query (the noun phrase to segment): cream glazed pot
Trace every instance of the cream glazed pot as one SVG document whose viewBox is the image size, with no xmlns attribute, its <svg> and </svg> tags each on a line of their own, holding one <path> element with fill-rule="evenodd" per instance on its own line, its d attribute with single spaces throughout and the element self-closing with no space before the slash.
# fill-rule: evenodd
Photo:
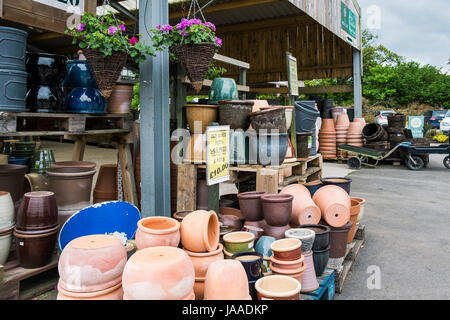
<svg viewBox="0 0 450 320">
<path fill-rule="evenodd" d="M 9 192 L 4 191 L 0 191 L 0 232 L 7 230 L 14 226 L 15 222 L 14 215 L 15 217 L 15 212 L 14 205 L 13 201 Z"/>
</svg>

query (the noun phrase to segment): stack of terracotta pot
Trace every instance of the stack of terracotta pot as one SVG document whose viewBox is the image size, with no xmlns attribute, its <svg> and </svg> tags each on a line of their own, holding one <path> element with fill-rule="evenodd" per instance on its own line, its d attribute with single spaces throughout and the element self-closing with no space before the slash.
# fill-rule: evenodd
<svg viewBox="0 0 450 320">
<path fill-rule="evenodd" d="M 336 123 L 336 139 L 337 147 L 342 144 L 346 144 L 347 142 L 347 136 L 350 124 L 350 122 L 347 114 L 340 114 L 337 116 Z M 346 158 L 347 156 L 346 152 L 337 150 L 337 156 L 339 157 Z"/>
<path fill-rule="evenodd" d="M 322 119 L 322 124 L 319 135 L 319 151 L 322 155 L 324 159 L 332 159 L 336 158 L 337 153 L 336 144 L 336 133 L 335 124 L 333 119 Z"/>
<path fill-rule="evenodd" d="M 20 264 L 24 268 L 38 268 L 47 265 L 51 260 L 53 252 L 55 248 L 59 227 L 58 220 L 58 211 L 54 192 L 44 191 L 37 192 L 30 192 L 25 194 L 18 212 L 16 226 L 14 230 L 14 235 L 17 239 L 17 244 L 16 249 Z"/>
<path fill-rule="evenodd" d="M 352 146 L 359 147 L 363 147 L 364 144 L 362 134 L 363 126 L 362 122 L 351 122 L 348 129 L 347 138 L 347 144 Z"/>
<path fill-rule="evenodd" d="M 290 222 L 292 214 L 292 205 L 294 197 L 290 194 L 266 194 L 261 196 L 262 212 L 263 210 L 264 219 L 266 223 L 264 228 L 265 232 L 264 231 L 265 235 L 271 236 L 276 239 L 280 239 L 284 238 L 284 232 L 290 229 L 289 221 Z"/>
<path fill-rule="evenodd" d="M 11 247 L 12 239 L 12 235 L 15 223 L 15 215 L 14 204 L 11 197 L 10 193 L 6 191 L 0 191 L 0 265 L 4 265 L 9 255 Z"/>
<path fill-rule="evenodd" d="M 77 238 L 68 243 L 64 248 L 59 259 L 58 268 L 60 277 L 58 285 L 58 300 L 123 300 L 122 277 L 127 260 L 127 255 L 125 247 L 120 240 L 113 236 L 107 235 L 90 235 Z"/>
<path fill-rule="evenodd" d="M 285 239 L 281 239 L 276 241 L 271 244 L 271 249 L 273 253 L 271 257 L 270 268 L 273 274 L 277 274 L 282 275 L 289 276 L 296 279 L 301 283 L 304 276 L 304 273 L 308 266 L 304 263 L 305 259 L 304 255 L 302 255 L 302 243 L 300 240 L 292 238 L 287 238 Z"/>
<path fill-rule="evenodd" d="M 100 202 L 118 200 L 117 176 L 118 164 L 105 164 L 101 165 L 93 193 L 93 204 Z"/>
<path fill-rule="evenodd" d="M 303 185 L 297 184 L 293 184 L 284 188 L 280 193 L 283 194 L 289 194 L 293 196 L 292 208 L 292 212 L 290 221 L 290 225 L 295 227 L 300 225 L 309 224 L 316 224 L 320 221 L 321 217 L 321 213 L 319 208 L 312 199 L 310 191 Z"/>
</svg>

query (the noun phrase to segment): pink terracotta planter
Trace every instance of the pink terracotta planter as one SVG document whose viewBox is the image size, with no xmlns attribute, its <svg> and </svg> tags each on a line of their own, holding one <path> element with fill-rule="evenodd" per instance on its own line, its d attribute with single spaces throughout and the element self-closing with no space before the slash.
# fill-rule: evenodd
<svg viewBox="0 0 450 320">
<path fill-rule="evenodd" d="M 123 293 L 122 284 L 118 282 L 118 284 L 110 288 L 98 291 L 93 292 L 85 293 L 72 292 L 64 289 L 58 286 L 58 291 L 57 300 L 123 300 Z"/>
<path fill-rule="evenodd" d="M 322 213 L 322 218 L 330 225 L 337 228 L 343 226 L 349 222 L 350 216 L 350 212 L 351 204 L 350 197 L 347 192 L 343 189 L 337 186 L 333 185 L 328 185 L 321 188 L 315 193 L 313 197 L 313 201 L 317 204 L 320 209 Z"/>
<path fill-rule="evenodd" d="M 348 135 L 361 135 L 362 137 L 362 132 L 363 128 L 360 123 L 356 122 L 351 122 L 348 129 Z"/>
<path fill-rule="evenodd" d="M 182 249 L 166 246 L 160 247 L 152 247 L 139 250 L 130 257 L 123 271 L 122 284 L 124 292 L 124 300 L 178 300 L 192 298 L 195 276 L 195 271 L 192 262 L 187 254 Z"/>
<path fill-rule="evenodd" d="M 352 243 L 353 240 L 356 232 L 357 222 L 360 211 L 360 203 L 357 199 L 351 198 L 351 211 L 350 209 L 351 215 L 350 220 L 353 224 L 348 234 L 347 244 L 348 242 L 348 244 Z"/>
<path fill-rule="evenodd" d="M 335 124 L 333 119 L 322 119 L 322 125 L 320 131 L 321 132 L 335 132 Z"/>
<path fill-rule="evenodd" d="M 161 217 L 150 217 L 144 218 L 138 221 L 138 228 L 135 237 L 136 243 L 138 250 L 150 247 L 163 246 L 167 246 L 178 247 L 180 240 L 180 223 L 176 219 L 165 217 Z"/>
<path fill-rule="evenodd" d="M 189 256 L 194 266 L 195 272 L 195 278 L 205 278 L 209 265 L 214 262 L 220 260 L 224 259 L 223 249 L 223 245 L 219 243 L 219 244 L 216 250 L 209 252 L 200 253 L 194 252 L 189 251 L 185 249 L 185 251 Z"/>
<path fill-rule="evenodd" d="M 320 221 L 321 217 L 321 213 L 319 208 L 314 202 L 311 197 L 309 190 L 304 186 L 299 184 L 294 184 L 284 188 L 280 193 L 283 194 L 289 194 L 294 197 L 292 205 L 292 214 L 291 218 L 290 223 L 297 226 L 307 224 L 316 224 Z"/>
<path fill-rule="evenodd" d="M 336 128 L 340 126 L 347 127 L 349 127 L 350 123 L 349 118 L 347 114 L 340 114 L 337 116 L 336 123 Z"/>
<path fill-rule="evenodd" d="M 105 235 L 90 235 L 77 238 L 68 243 L 62 252 L 58 264 L 58 269 L 60 277 L 58 287 L 71 292 L 77 293 L 82 293 L 93 292 L 107 289 L 121 283 L 122 273 L 127 261 L 127 256 L 125 248 L 121 242 L 113 236 Z"/>
<path fill-rule="evenodd" d="M 214 211 L 197 210 L 192 212 L 185 217 L 181 223 L 181 240 L 183 247 L 187 250 L 194 252 L 207 252 L 216 251 L 218 246 L 220 235 L 220 229 L 218 217 Z"/>
</svg>

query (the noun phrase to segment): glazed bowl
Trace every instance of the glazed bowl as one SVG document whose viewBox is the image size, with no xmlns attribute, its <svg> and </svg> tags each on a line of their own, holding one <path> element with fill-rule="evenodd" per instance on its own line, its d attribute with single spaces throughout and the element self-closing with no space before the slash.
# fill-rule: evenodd
<svg viewBox="0 0 450 320">
<path fill-rule="evenodd" d="M 290 238 L 288 239 L 281 239 L 276 241 L 271 244 L 271 250 L 273 251 L 273 255 L 276 259 L 285 261 L 290 260 L 296 260 L 300 259 L 302 252 L 302 242 L 297 239 Z"/>
<path fill-rule="evenodd" d="M 240 252 L 234 254 L 231 258 L 241 262 L 246 272 L 249 281 L 255 281 L 263 276 L 263 255 L 257 252 Z"/>
</svg>

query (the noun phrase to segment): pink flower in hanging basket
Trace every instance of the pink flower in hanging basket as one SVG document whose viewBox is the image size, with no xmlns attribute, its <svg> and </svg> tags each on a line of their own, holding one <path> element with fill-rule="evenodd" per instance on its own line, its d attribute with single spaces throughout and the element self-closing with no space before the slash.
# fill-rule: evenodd
<svg viewBox="0 0 450 320">
<path fill-rule="evenodd" d="M 75 29 L 78 31 L 83 31 L 83 29 L 85 25 L 86 24 L 81 24 Z"/>
<path fill-rule="evenodd" d="M 206 22 L 205 25 L 205 26 L 209 27 L 214 31 L 216 31 L 216 28 L 214 24 L 210 22 Z"/>
<path fill-rule="evenodd" d="M 164 25 L 163 25 L 160 30 L 164 32 L 168 31 L 172 31 L 173 29 L 173 27 L 168 24 Z"/>
<path fill-rule="evenodd" d="M 221 46 L 222 46 L 222 39 L 218 37 L 217 36 L 215 41 L 216 45 Z"/>
<path fill-rule="evenodd" d="M 123 31 L 127 30 L 126 29 L 124 25 L 123 24 L 119 24 L 118 27 Z"/>
<path fill-rule="evenodd" d="M 138 38 L 133 36 L 133 37 L 130 38 L 129 43 L 132 45 L 134 45 L 139 42 L 139 39 Z"/>
<path fill-rule="evenodd" d="M 114 35 L 118 30 L 118 28 L 113 26 L 110 26 L 108 29 L 108 33 L 112 35 Z"/>
<path fill-rule="evenodd" d="M 189 20 L 190 25 L 194 24 L 199 25 L 203 24 L 202 23 L 200 19 L 193 19 Z"/>
</svg>

